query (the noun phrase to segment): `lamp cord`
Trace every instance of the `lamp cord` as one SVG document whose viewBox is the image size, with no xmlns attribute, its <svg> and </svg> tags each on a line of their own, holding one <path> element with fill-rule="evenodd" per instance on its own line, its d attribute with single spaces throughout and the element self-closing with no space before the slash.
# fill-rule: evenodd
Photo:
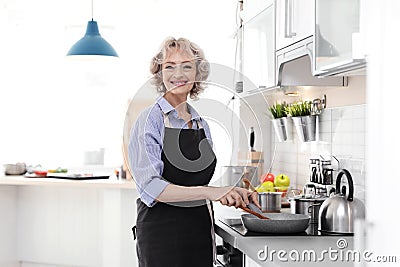
<svg viewBox="0 0 400 267">
<path fill-rule="evenodd" d="M 91 8 L 92 22 L 93 20 L 93 0 L 91 2 Z"/>
</svg>

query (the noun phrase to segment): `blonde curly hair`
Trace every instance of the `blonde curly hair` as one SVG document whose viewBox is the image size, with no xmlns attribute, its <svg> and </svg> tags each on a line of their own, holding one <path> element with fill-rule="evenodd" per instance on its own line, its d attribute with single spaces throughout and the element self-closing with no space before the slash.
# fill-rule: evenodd
<svg viewBox="0 0 400 267">
<path fill-rule="evenodd" d="M 152 58 L 150 66 L 150 71 L 153 76 L 151 82 L 156 88 L 159 93 L 165 93 L 167 90 L 163 82 L 162 71 L 162 64 L 167 57 L 171 51 L 179 50 L 185 52 L 189 55 L 194 57 L 196 68 L 196 75 L 193 87 L 190 92 L 190 98 L 196 99 L 201 92 L 205 89 L 206 85 L 204 82 L 208 78 L 209 74 L 209 62 L 205 58 L 203 50 L 199 46 L 192 42 L 184 38 L 176 39 L 172 37 L 168 37 L 162 44 L 161 48 L 157 54 Z"/>
</svg>

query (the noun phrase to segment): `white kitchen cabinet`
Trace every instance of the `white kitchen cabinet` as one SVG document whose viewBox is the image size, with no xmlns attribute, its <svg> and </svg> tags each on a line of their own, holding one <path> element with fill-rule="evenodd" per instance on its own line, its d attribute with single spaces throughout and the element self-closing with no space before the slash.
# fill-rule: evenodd
<svg viewBox="0 0 400 267">
<path fill-rule="evenodd" d="M 5 215 L 0 224 L 0 267 L 60 267 L 85 266 L 89 267 L 128 266 L 136 266 L 137 259 L 135 247 L 136 242 L 132 240 L 131 227 L 135 224 L 136 212 L 135 200 L 138 196 L 132 182 L 116 180 L 92 181 L 73 181 L 44 178 L 0 177 L 0 213 Z"/>
<path fill-rule="evenodd" d="M 260 13 L 243 25 L 243 72 L 244 76 L 243 85 L 243 91 L 247 92 L 261 88 L 266 88 L 275 86 L 275 56 L 274 33 L 274 6 L 273 1 L 270 1 L 270 5 L 267 7 Z"/>
<path fill-rule="evenodd" d="M 342 73 L 365 67 L 365 54 L 364 47 L 365 41 L 363 37 L 363 11 L 362 7 L 363 0 L 339 0 L 335 1 L 327 0 L 316 0 L 316 29 L 314 37 L 314 49 L 315 53 L 314 62 L 314 75 L 324 76 Z"/>
<path fill-rule="evenodd" d="M 246 23 L 260 13 L 274 2 L 274 0 L 244 0 L 243 3 L 243 10 L 241 13 L 241 17 L 243 21 L 243 23 Z"/>
<path fill-rule="evenodd" d="M 275 0 L 276 12 L 276 50 L 279 50 L 290 45 L 313 35 L 314 34 L 315 16 L 315 0 Z"/>
</svg>

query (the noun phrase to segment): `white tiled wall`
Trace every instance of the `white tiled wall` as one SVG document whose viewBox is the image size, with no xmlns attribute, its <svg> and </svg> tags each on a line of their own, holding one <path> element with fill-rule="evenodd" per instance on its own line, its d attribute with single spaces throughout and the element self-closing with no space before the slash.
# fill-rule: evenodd
<svg viewBox="0 0 400 267">
<path fill-rule="evenodd" d="M 365 125 L 366 119 L 366 105 L 353 105 L 344 107 L 325 109 L 319 117 L 318 124 L 319 141 L 303 143 L 298 139 L 296 131 L 293 126 L 292 139 L 285 142 L 279 142 L 272 127 L 271 132 L 272 136 L 271 140 L 272 146 L 271 153 L 272 163 L 271 170 L 273 174 L 286 173 L 291 179 L 291 185 L 302 188 L 305 183 L 309 182 L 309 158 L 319 158 L 321 154 L 325 158 L 330 159 L 333 155 L 339 160 L 340 168 L 344 168 L 351 172 L 355 187 L 355 197 L 364 201 L 365 159 L 366 143 L 365 145 L 366 135 Z M 334 173 L 334 180 L 336 180 L 337 170 Z"/>
</svg>

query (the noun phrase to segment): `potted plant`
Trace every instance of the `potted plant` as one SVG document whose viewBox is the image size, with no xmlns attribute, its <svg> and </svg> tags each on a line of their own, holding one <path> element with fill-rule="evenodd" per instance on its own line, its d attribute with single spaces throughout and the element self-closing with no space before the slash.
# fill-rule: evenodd
<svg viewBox="0 0 400 267">
<path fill-rule="evenodd" d="M 288 106 L 285 102 L 281 103 L 276 103 L 268 108 L 271 113 L 273 118 L 272 121 L 273 125 L 279 141 L 280 142 L 289 140 L 289 134 L 291 133 L 292 127 L 291 123 L 288 119 L 287 116 L 286 109 Z"/>
<path fill-rule="evenodd" d="M 303 142 L 316 141 L 316 125 L 317 115 L 312 113 L 312 101 L 302 101 L 288 105 L 285 109 L 286 113 L 291 116 L 300 140 Z"/>
</svg>

